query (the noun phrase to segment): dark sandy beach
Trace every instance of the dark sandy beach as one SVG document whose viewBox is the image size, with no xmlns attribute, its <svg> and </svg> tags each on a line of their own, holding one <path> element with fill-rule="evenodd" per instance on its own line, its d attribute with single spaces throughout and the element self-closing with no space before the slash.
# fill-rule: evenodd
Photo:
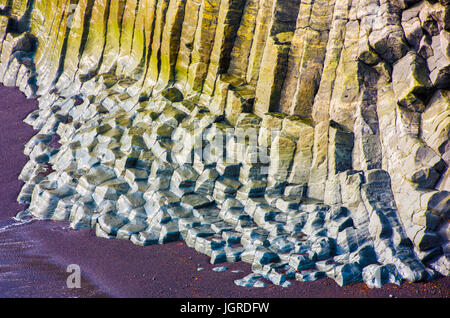
<svg viewBox="0 0 450 318">
<path fill-rule="evenodd" d="M 17 89 L 0 86 L 0 267 L 0 297 L 203 297 L 231 297 L 236 298 L 255 297 L 408 297 L 429 298 L 433 297 L 446 298 L 450 297 L 450 277 L 444 277 L 428 283 L 405 283 L 400 287 L 390 284 L 378 289 L 369 289 L 363 283 L 340 288 L 332 279 L 324 279 L 310 283 L 297 282 L 287 288 L 272 285 L 266 288 L 245 288 L 236 286 L 233 280 L 242 278 L 250 272 L 250 265 L 242 262 L 222 265 L 230 269 L 224 272 L 214 272 L 207 256 L 199 253 L 180 242 L 159 246 L 138 247 L 125 240 L 108 240 L 95 237 L 93 230 L 73 231 L 64 222 L 34 221 L 24 224 L 19 223 L 12 219 L 17 213 L 25 208 L 15 201 L 22 185 L 18 176 L 27 159 L 23 152 L 24 145 L 35 133 L 31 127 L 22 122 L 28 113 L 37 108 L 37 101 L 25 99 L 24 95 Z M 82 277 L 81 289 L 69 289 L 66 285 L 67 274 L 66 269 L 69 264 L 80 265 Z M 238 268 L 242 273 L 233 273 Z M 201 266 L 204 271 L 196 271 Z"/>
</svg>

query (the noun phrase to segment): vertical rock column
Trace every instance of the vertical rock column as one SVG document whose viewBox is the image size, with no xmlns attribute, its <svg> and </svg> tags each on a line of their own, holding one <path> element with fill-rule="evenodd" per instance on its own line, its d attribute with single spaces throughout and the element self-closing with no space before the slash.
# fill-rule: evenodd
<svg viewBox="0 0 450 318">
<path fill-rule="evenodd" d="M 346 29 L 345 27 L 348 20 L 348 16 L 349 4 L 347 0 L 337 0 L 334 6 L 333 17 L 331 27 L 329 34 L 321 80 L 317 93 L 315 97 L 312 112 L 312 117 L 315 123 L 313 154 L 309 181 L 308 184 L 308 197 L 319 200 L 323 200 L 325 192 L 325 185 L 328 173 L 328 150 L 329 112 L 333 91 L 336 81 L 336 76 L 344 41 Z"/>
<path fill-rule="evenodd" d="M 249 66 L 249 61 L 250 53 L 254 38 L 254 34 L 264 26 L 260 25 L 256 26 L 256 22 L 260 4 L 260 0 L 247 0 L 245 5 L 239 25 L 235 41 L 230 54 L 230 61 L 227 73 L 234 76 L 246 79 L 248 64 Z"/>
<path fill-rule="evenodd" d="M 159 76 L 159 80 L 161 87 L 164 87 L 175 79 L 175 67 L 178 54 L 180 47 L 182 26 L 185 13 L 186 0 L 178 0 L 176 1 L 172 0 L 169 5 L 168 12 L 167 10 L 166 25 L 162 36 L 161 51 L 161 71 Z"/>
<path fill-rule="evenodd" d="M 79 71 L 80 75 L 86 75 L 97 70 L 100 62 L 104 53 L 105 36 L 108 16 L 109 14 L 110 0 L 99 0 L 94 2 L 94 6 L 92 9 L 92 14 L 90 24 L 89 31 L 79 64 Z"/>
<path fill-rule="evenodd" d="M 195 32 L 195 36 L 191 58 L 188 70 L 187 84 L 186 89 L 194 92 L 201 93 L 207 73 L 215 38 L 221 0 L 216 0 L 208 1 L 204 0 L 200 8 L 198 25 Z"/>
<path fill-rule="evenodd" d="M 227 71 L 230 64 L 230 57 L 233 46 L 240 23 L 245 2 L 237 0 L 222 0 L 220 5 L 219 14 L 215 36 L 214 44 L 211 53 L 208 70 L 202 92 L 208 96 L 212 96 L 215 88 L 217 79 L 220 74 L 223 74 Z"/>
<path fill-rule="evenodd" d="M 76 6 L 76 8 L 69 22 L 67 38 L 64 47 L 64 53 L 62 53 L 62 59 L 55 79 L 56 83 L 55 88 L 61 91 L 69 87 L 76 89 L 76 87 L 70 86 L 75 79 L 75 74 L 77 73 L 79 61 L 81 57 L 79 53 L 82 53 L 89 27 L 94 1 L 95 0 L 80 0 Z"/>
<path fill-rule="evenodd" d="M 197 27 L 199 17 L 199 13 L 202 1 L 200 0 L 187 0 L 185 7 L 185 12 L 180 39 L 180 46 L 178 55 L 175 67 L 175 80 L 180 87 L 184 87 L 187 82 L 188 71 L 191 59 L 192 50 L 195 37 L 195 31 Z"/>
<path fill-rule="evenodd" d="M 261 117 L 267 112 L 279 111 L 279 105 L 284 79 L 286 75 L 288 64 L 288 57 L 299 11 L 300 1 L 295 1 L 281 4 L 274 0 L 272 11 L 272 19 L 269 28 L 269 32 L 262 58 L 256 90 L 256 96 L 254 110 L 255 114 Z"/>
<path fill-rule="evenodd" d="M 144 1 L 131 0 L 127 0 L 124 12 L 122 18 L 122 24 L 120 40 L 120 47 L 119 54 L 117 58 L 117 63 L 116 74 L 119 76 L 123 76 L 131 78 L 135 78 L 143 71 L 135 69 L 141 61 L 142 56 L 144 53 L 144 17 L 146 13 L 144 10 Z"/>
<path fill-rule="evenodd" d="M 292 46 L 289 53 L 288 69 L 281 94 L 279 110 L 284 113 L 294 115 L 298 115 L 308 118 L 312 118 L 312 107 L 318 88 L 322 74 L 331 20 L 333 16 L 334 0 L 330 1 L 302 1 L 300 7 L 296 29 L 292 41 Z"/>
<path fill-rule="evenodd" d="M 161 53 L 161 44 L 164 28 L 166 21 L 166 13 L 169 6 L 169 0 L 159 0 L 157 5 L 152 42 L 151 47 L 151 54 L 150 58 L 144 86 L 146 89 L 153 88 L 157 81 L 160 69 Z"/>
<path fill-rule="evenodd" d="M 104 54 L 103 54 L 101 66 L 99 70 L 99 74 L 107 73 L 111 71 L 115 65 L 120 48 L 120 36 L 121 32 L 122 18 L 124 12 L 126 1 L 111 1 L 109 9 L 109 15 L 107 19 L 106 29 Z"/>
<path fill-rule="evenodd" d="M 39 70 L 38 75 L 38 87 L 39 85 L 38 95 L 44 95 L 50 91 L 53 87 L 51 86 L 56 78 L 60 64 L 63 65 L 67 47 L 67 41 L 69 29 L 68 24 L 68 19 L 73 17 L 75 7 L 71 5 L 69 0 L 61 0 L 58 4 L 50 31 L 48 45 L 42 55 L 42 59 L 36 61 L 36 68 Z"/>
</svg>

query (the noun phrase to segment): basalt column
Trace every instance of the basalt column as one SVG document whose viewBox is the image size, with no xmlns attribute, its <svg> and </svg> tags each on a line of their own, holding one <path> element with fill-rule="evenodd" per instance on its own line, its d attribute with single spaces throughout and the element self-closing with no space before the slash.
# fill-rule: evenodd
<svg viewBox="0 0 450 318">
<path fill-rule="evenodd" d="M 40 106 L 24 120 L 39 131 L 23 149 L 29 160 L 19 177 L 25 184 L 17 200 L 29 206 L 20 216 L 69 221 L 73 229 L 93 228 L 98 237 L 124 239 L 141 246 L 184 240 L 188 246 L 211 257 L 211 263 L 243 261 L 252 264 L 253 273 L 234 282 L 242 286 L 265 286 L 263 278 L 285 287 L 295 280 L 310 281 L 327 276 L 344 285 L 363 281 L 371 287 L 393 282 L 430 280 L 439 275 L 450 275 L 450 140 L 450 3 L 446 0 L 93 0 L 0 0 L 0 83 L 18 87 L 30 98 L 37 98 Z M 59 138 L 59 149 L 50 142 L 56 134 Z"/>
</svg>

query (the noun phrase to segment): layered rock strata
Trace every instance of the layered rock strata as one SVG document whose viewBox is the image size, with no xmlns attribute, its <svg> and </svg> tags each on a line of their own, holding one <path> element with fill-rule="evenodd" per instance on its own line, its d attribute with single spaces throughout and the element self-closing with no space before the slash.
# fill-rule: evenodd
<svg viewBox="0 0 450 318">
<path fill-rule="evenodd" d="M 30 98 L 38 98 L 39 108 L 24 120 L 39 132 L 27 143 L 24 152 L 30 159 L 19 177 L 25 184 L 18 198 L 35 218 L 69 221 L 72 228 L 94 228 L 99 237 L 127 239 L 138 245 L 159 244 L 179 240 L 211 257 L 211 263 L 243 261 L 252 264 L 253 273 L 235 283 L 244 286 L 265 286 L 264 279 L 286 287 L 292 280 L 309 281 L 328 276 L 343 285 L 364 281 L 370 286 L 433 279 L 438 273 L 448 276 L 450 269 L 450 169 L 450 5 L 449 1 L 353 0 L 0 0 L 0 83 L 18 87 Z M 54 147 L 57 136 L 61 147 Z"/>
</svg>

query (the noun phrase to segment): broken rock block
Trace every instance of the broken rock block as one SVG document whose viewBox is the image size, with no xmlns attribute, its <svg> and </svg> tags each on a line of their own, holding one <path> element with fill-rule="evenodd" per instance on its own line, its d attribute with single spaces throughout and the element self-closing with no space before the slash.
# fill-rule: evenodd
<svg viewBox="0 0 450 318">
<path fill-rule="evenodd" d="M 140 208 L 144 206 L 145 202 L 144 197 L 143 199 L 142 193 L 137 192 L 135 193 L 125 194 L 121 195 L 117 201 L 117 209 L 119 213 L 128 213 L 134 209 Z"/>
<path fill-rule="evenodd" d="M 265 287 L 268 285 L 262 280 L 263 276 L 262 275 L 254 273 L 252 273 L 241 279 L 233 281 L 237 286 L 248 287 L 256 287 L 258 288 Z"/>
<path fill-rule="evenodd" d="M 214 199 L 219 202 L 223 202 L 224 201 L 228 198 L 233 198 L 235 197 L 238 190 L 241 186 L 240 182 L 234 179 L 228 178 L 224 178 L 222 177 L 217 180 L 215 184 L 213 195 Z"/>
<path fill-rule="evenodd" d="M 160 236 L 158 232 L 150 229 L 139 233 L 131 235 L 130 241 L 134 243 L 134 244 L 142 246 L 155 245 L 159 244 L 159 238 Z"/>
<path fill-rule="evenodd" d="M 237 191 L 237 193 L 236 197 L 241 200 L 245 200 L 249 198 L 252 198 L 263 197 L 266 189 L 267 183 L 266 181 L 251 180 L 251 181 L 246 182 L 245 181 L 243 186 Z"/>
<path fill-rule="evenodd" d="M 281 132 L 283 119 L 287 116 L 281 113 L 272 113 L 268 112 L 270 113 L 265 113 L 262 117 L 261 127 L 259 131 L 258 142 L 260 146 L 267 148 L 271 146 L 271 142 L 275 137 L 277 135 Z"/>
<path fill-rule="evenodd" d="M 116 179 L 111 180 L 107 181 L 96 187 L 92 196 L 97 204 L 99 204 L 105 200 L 118 200 L 121 195 L 126 193 L 131 189 L 127 182 Z"/>
<path fill-rule="evenodd" d="M 280 136 L 278 136 L 273 140 L 271 149 L 270 156 L 269 178 L 273 180 L 278 182 L 282 182 L 286 181 L 290 170 L 291 163 L 294 157 L 296 146 L 295 142 L 291 138 Z"/>
<path fill-rule="evenodd" d="M 208 207 L 212 205 L 214 205 L 214 201 L 204 196 L 197 194 L 188 194 L 184 196 L 183 196 L 181 201 L 181 205 L 186 208 L 189 209 L 199 209 L 204 207 Z"/>
<path fill-rule="evenodd" d="M 431 42 L 431 48 L 434 54 L 427 59 L 427 64 L 430 71 L 430 78 L 432 85 L 440 89 L 450 89 L 450 59 L 444 55 L 444 51 L 442 45 L 442 37 L 437 35 L 432 37 Z"/>
<path fill-rule="evenodd" d="M 184 194 L 193 193 L 195 188 L 196 182 L 199 176 L 192 166 L 188 165 L 183 165 L 176 169 L 173 173 L 171 181 L 171 186 L 172 192 L 181 197 Z"/>
<path fill-rule="evenodd" d="M 353 264 L 338 265 L 328 272 L 327 271 L 327 276 L 332 277 L 340 287 L 345 286 L 350 284 L 354 284 L 363 281 L 362 275 L 362 271 L 360 267 L 357 263 L 351 263 Z"/>
<path fill-rule="evenodd" d="M 30 212 L 35 216 L 41 219 L 47 219 L 51 218 L 58 204 L 59 200 L 69 196 L 73 194 L 74 192 L 73 188 L 69 186 L 58 188 L 53 188 L 49 183 L 45 188 L 43 183 L 42 183 L 34 187 L 32 198 L 32 202 L 29 208 Z"/>
<path fill-rule="evenodd" d="M 205 195 L 211 195 L 213 194 L 215 182 L 219 176 L 219 174 L 215 169 L 211 168 L 212 169 L 205 169 L 199 177 L 197 178 L 195 188 L 195 192 Z"/>
<path fill-rule="evenodd" d="M 160 244 L 165 244 L 171 242 L 178 241 L 180 238 L 180 233 L 178 225 L 176 221 L 169 221 L 169 222 L 161 224 L 160 235 L 159 240 Z"/>
<path fill-rule="evenodd" d="M 410 52 L 395 63 L 393 68 L 392 79 L 395 94 L 399 105 L 415 112 L 423 112 L 426 107 L 426 103 L 427 95 L 432 85 L 432 84 L 429 78 L 429 71 L 424 60 L 414 52 Z"/>
<path fill-rule="evenodd" d="M 161 93 L 161 95 L 165 97 L 169 101 L 174 103 L 183 101 L 184 98 L 182 92 L 175 87 L 171 87 L 164 89 Z"/>
<path fill-rule="evenodd" d="M 292 268 L 296 271 L 302 271 L 314 268 L 316 264 L 305 255 L 301 254 L 291 254 L 289 260 L 289 266 Z"/>
<path fill-rule="evenodd" d="M 277 105 L 281 97 L 281 94 L 283 79 L 285 75 L 288 62 L 289 52 L 293 32 L 284 32 L 278 34 L 275 36 L 269 36 L 263 55 L 261 62 L 260 76 L 257 84 L 254 111 L 258 116 L 263 117 L 264 113 L 277 111 Z"/>
<path fill-rule="evenodd" d="M 132 236 L 133 235 L 137 234 L 142 231 L 145 231 L 148 225 L 144 222 L 129 222 L 122 226 L 117 230 L 116 236 L 119 240 L 120 239 L 130 240 Z"/>
<path fill-rule="evenodd" d="M 96 225 L 99 215 L 96 211 L 95 207 L 96 208 L 95 204 L 90 197 L 83 197 L 76 202 L 71 209 L 69 220 L 70 222 L 70 227 L 74 229 L 81 229 L 92 228 Z"/>
<path fill-rule="evenodd" d="M 401 167 L 410 173 L 406 177 L 416 184 L 419 189 L 433 189 L 446 169 L 446 164 L 439 155 L 426 145 L 418 143 L 411 148 L 411 154 L 407 158 L 403 167 Z"/>
<path fill-rule="evenodd" d="M 228 90 L 227 101 L 226 99 L 225 116 L 226 120 L 232 125 L 235 126 L 237 123 L 239 115 L 243 112 L 248 113 L 252 111 L 254 100 L 254 89 L 250 86 L 245 86 L 232 89 Z"/>
<path fill-rule="evenodd" d="M 369 39 L 370 46 L 385 60 L 392 63 L 400 59 L 407 53 L 408 47 L 401 24 L 401 9 L 392 3 L 385 2 L 380 6 L 375 18 L 376 23 L 374 23 L 372 32 L 370 32 Z"/>
<path fill-rule="evenodd" d="M 433 95 L 426 110 L 422 114 L 421 121 L 422 127 L 422 138 L 437 154 L 444 154 L 446 144 L 450 138 L 450 95 L 449 91 L 443 90 L 438 90 Z"/>
<path fill-rule="evenodd" d="M 303 270 L 295 273 L 295 276 L 296 280 L 303 282 L 308 282 L 315 281 L 322 278 L 326 277 L 326 273 L 322 271 L 318 271 L 313 269 L 311 270 Z"/>
<path fill-rule="evenodd" d="M 284 125 L 284 131 L 290 133 L 296 140 L 296 151 L 293 160 L 292 169 L 289 175 L 288 182 L 292 184 L 307 184 L 309 180 L 309 174 L 312 162 L 314 139 L 314 128 L 302 121 L 298 120 L 294 121 L 296 125 L 288 125 L 289 121 L 286 119 L 283 121 Z M 289 126 L 295 126 L 293 127 L 289 129 Z"/>
<path fill-rule="evenodd" d="M 124 217 L 119 215 L 114 212 L 110 212 L 100 216 L 97 221 L 101 229 L 106 233 L 113 236 L 116 236 L 118 229 L 119 229 L 129 221 Z"/>
<path fill-rule="evenodd" d="M 26 144 L 24 152 L 30 160 L 18 177 L 25 182 L 18 200 L 30 204 L 29 211 L 37 218 L 69 221 L 72 228 L 93 228 L 99 237 L 128 239 L 137 245 L 163 244 L 183 238 L 188 246 L 211 257 L 211 263 L 242 261 L 252 264 L 253 274 L 235 283 L 245 286 L 264 286 L 269 282 L 286 287 L 293 278 L 308 282 L 328 275 L 342 285 L 365 281 L 370 286 L 434 277 L 424 264 L 448 276 L 449 203 L 448 184 L 450 156 L 448 105 L 450 26 L 448 0 L 430 1 L 413 0 L 341 2 L 285 0 L 142 0 L 116 1 L 102 0 L 62 1 L 0 1 L 0 82 L 17 86 L 30 97 L 39 91 L 39 107 L 24 120 L 39 132 Z"/>
<path fill-rule="evenodd" d="M 432 213 L 436 215 L 445 220 L 446 220 L 450 219 L 450 192 L 448 191 L 441 191 L 436 193 L 431 196 L 427 203 L 427 209 Z"/>
<path fill-rule="evenodd" d="M 422 228 L 415 234 L 414 239 L 414 244 L 422 251 L 426 251 L 438 246 L 442 243 L 442 240 L 440 236 L 435 232 L 428 231 L 424 228 Z"/>
<path fill-rule="evenodd" d="M 362 278 L 369 288 L 378 288 L 382 287 L 385 283 L 391 283 L 395 284 L 399 286 L 402 282 L 402 278 L 398 272 L 395 266 L 391 264 L 381 265 L 374 264 L 364 267 L 362 274 Z"/>
<path fill-rule="evenodd" d="M 253 261 L 253 264 L 261 265 L 263 266 L 271 263 L 275 263 L 279 262 L 280 259 L 278 254 L 270 250 L 265 247 L 260 246 L 256 248 L 256 249 Z"/>
</svg>

